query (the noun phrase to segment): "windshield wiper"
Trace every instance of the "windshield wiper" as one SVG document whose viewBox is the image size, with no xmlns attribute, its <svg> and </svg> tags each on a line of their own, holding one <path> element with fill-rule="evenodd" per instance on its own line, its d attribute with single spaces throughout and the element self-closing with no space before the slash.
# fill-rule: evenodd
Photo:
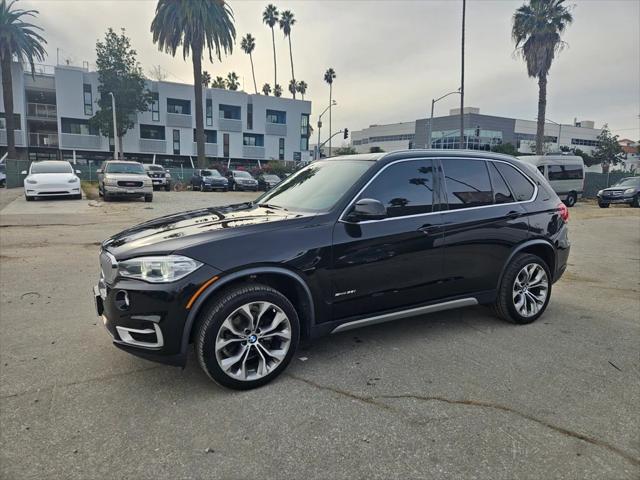
<svg viewBox="0 0 640 480">
<path fill-rule="evenodd" d="M 281 206 L 265 203 L 259 203 L 258 206 L 260 207 L 272 209 L 277 209 L 281 210 L 288 211 L 287 209 Z"/>
</svg>

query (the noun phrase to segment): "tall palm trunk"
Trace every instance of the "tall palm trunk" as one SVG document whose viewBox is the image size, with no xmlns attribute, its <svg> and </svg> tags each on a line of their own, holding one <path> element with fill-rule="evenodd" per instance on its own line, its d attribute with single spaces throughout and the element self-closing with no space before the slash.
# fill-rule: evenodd
<svg viewBox="0 0 640 480">
<path fill-rule="evenodd" d="M 202 53 L 201 49 L 193 48 L 192 52 L 193 62 L 194 84 L 195 105 L 196 127 L 197 163 L 199 168 L 206 168 L 206 162 L 204 148 L 204 133 L 203 110 L 202 72 L 201 67 L 201 63 Z"/>
<path fill-rule="evenodd" d="M 10 54 L 6 53 L 2 56 L 1 61 L 3 92 L 3 96 L 5 115 L 7 142 L 7 148 L 8 158 L 15 159 L 16 157 L 15 142 L 14 130 L 15 132 L 14 117 L 13 92 L 12 85 L 11 67 L 12 59 Z"/>
<path fill-rule="evenodd" d="M 332 151 L 332 83 L 330 83 L 330 91 L 329 122 L 329 155 L 328 155 L 330 158 Z"/>
<path fill-rule="evenodd" d="M 536 155 L 543 155 L 544 133 L 546 110 L 547 82 L 547 78 L 546 74 L 542 74 L 539 78 L 538 82 L 539 86 L 538 112 L 537 123 L 536 146 Z"/>
<path fill-rule="evenodd" d="M 257 86 L 255 76 L 254 66 L 252 57 L 252 53 L 249 53 L 252 70 L 252 74 L 255 92 L 257 95 L 258 93 Z"/>
<path fill-rule="evenodd" d="M 295 87 L 295 79 L 293 61 L 292 53 L 291 40 L 291 34 L 289 33 L 288 37 L 290 53 L 290 58 L 291 68 L 292 80 L 294 81 L 294 85 Z M 293 99 L 297 98 L 296 97 L 296 91 L 294 87 L 293 93 Z"/>
<path fill-rule="evenodd" d="M 273 27 L 271 27 L 272 33 L 273 57 L 274 61 L 274 89 L 276 84 L 277 86 L 277 68 L 276 55 L 275 40 L 274 31 Z"/>
</svg>

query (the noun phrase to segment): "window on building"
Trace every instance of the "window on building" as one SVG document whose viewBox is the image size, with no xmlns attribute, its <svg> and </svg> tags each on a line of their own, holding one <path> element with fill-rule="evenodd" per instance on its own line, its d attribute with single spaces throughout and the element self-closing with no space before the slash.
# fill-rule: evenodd
<svg viewBox="0 0 640 480">
<path fill-rule="evenodd" d="M 229 153 L 230 147 L 229 148 L 230 137 L 228 133 L 224 133 L 223 136 L 223 156 L 228 158 L 229 157 Z"/>
<path fill-rule="evenodd" d="M 213 106 L 212 99 L 206 99 L 206 126 L 213 126 Z"/>
<path fill-rule="evenodd" d="M 247 108 L 247 129 L 252 130 L 253 128 L 253 105 L 252 103 L 248 103 Z"/>
<path fill-rule="evenodd" d="M 279 138 L 279 160 L 284 160 L 285 158 L 285 138 Z"/>
<path fill-rule="evenodd" d="M 174 128 L 173 133 L 173 151 L 174 155 L 180 155 L 180 130 Z"/>
<path fill-rule="evenodd" d="M 90 125 L 88 120 L 82 119 L 65 118 L 61 118 L 61 127 L 62 133 L 74 134 L 87 135 L 98 135 L 98 130 L 94 127 Z"/>
<path fill-rule="evenodd" d="M 153 125 L 140 124 L 140 138 L 143 139 L 161 140 L 165 140 L 165 127 L 161 126 Z"/>
<path fill-rule="evenodd" d="M 497 204 L 511 203 L 514 202 L 514 198 L 505 181 L 500 174 L 495 165 L 494 162 L 489 162 L 488 166 L 490 174 L 492 186 L 493 191 L 494 201 Z"/>
<path fill-rule="evenodd" d="M 251 146 L 264 147 L 264 135 L 260 134 L 255 134 L 245 133 L 243 136 L 243 145 L 247 146 Z"/>
<path fill-rule="evenodd" d="M 167 113 L 190 115 L 191 113 L 190 105 L 191 101 L 187 100 L 168 98 L 167 101 Z"/>
<path fill-rule="evenodd" d="M 273 110 L 267 109 L 266 112 L 266 121 L 269 123 L 286 124 L 286 112 L 284 111 Z"/>
<path fill-rule="evenodd" d="M 84 115 L 93 115 L 92 89 L 90 84 L 83 84 L 83 89 L 84 111 Z"/>
<path fill-rule="evenodd" d="M 456 209 L 474 207 L 493 204 L 493 194 L 488 172 L 485 161 L 479 160 L 443 159 L 442 161 L 444 173 L 447 201 L 450 209 Z"/>
<path fill-rule="evenodd" d="M 525 201 L 530 200 L 534 192 L 534 186 L 523 174 L 510 165 L 500 162 L 496 162 L 495 164 L 498 170 L 509 186 L 517 201 Z"/>
<path fill-rule="evenodd" d="M 309 135 L 309 114 L 302 114 L 301 117 L 301 124 L 300 135 L 306 137 L 310 136 Z"/>
<path fill-rule="evenodd" d="M 572 138 L 571 141 L 572 145 L 576 145 L 589 146 L 595 147 L 599 144 L 598 140 L 592 140 L 582 139 Z"/>
<path fill-rule="evenodd" d="M 21 130 L 21 118 L 19 114 L 14 114 L 14 128 L 17 130 Z M 6 116 L 4 112 L 0 112 L 0 129 L 6 129 Z"/>
<path fill-rule="evenodd" d="M 309 149 L 309 139 L 306 137 L 301 137 L 300 142 L 300 150 L 303 151 L 308 151 Z"/>
<path fill-rule="evenodd" d="M 239 106 L 220 104 L 219 107 L 219 117 L 223 119 L 228 119 L 241 120 L 241 107 Z"/>
<path fill-rule="evenodd" d="M 583 169 L 581 165 L 548 165 L 548 180 L 564 180 L 583 179 L 584 177 Z"/>
<path fill-rule="evenodd" d="M 217 142 L 217 131 L 215 130 L 211 130 L 205 129 L 204 132 L 204 139 L 205 143 L 216 144 Z M 193 141 L 196 142 L 196 129 L 193 129 Z"/>
<path fill-rule="evenodd" d="M 160 119 L 159 108 L 159 94 L 156 92 L 152 92 L 152 99 L 150 107 L 151 107 L 152 121 L 159 121 Z"/>
<path fill-rule="evenodd" d="M 397 217 L 409 215 L 428 213 L 433 211 L 433 190 L 434 186 L 433 173 L 433 165 L 431 160 L 412 160 L 412 161 L 396 163 L 385 169 L 361 194 L 359 198 L 369 198 L 378 200 L 387 208 L 387 217 Z"/>
</svg>

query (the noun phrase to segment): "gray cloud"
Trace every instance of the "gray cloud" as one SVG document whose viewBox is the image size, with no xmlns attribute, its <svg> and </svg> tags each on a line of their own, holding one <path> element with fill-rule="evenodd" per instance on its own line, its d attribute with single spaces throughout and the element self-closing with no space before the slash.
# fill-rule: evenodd
<svg viewBox="0 0 640 480">
<path fill-rule="evenodd" d="M 319 0 L 315 1 L 276 1 L 279 10 L 292 9 L 297 19 L 292 35 L 296 76 L 309 84 L 308 99 L 313 100 L 316 113 L 328 103 L 328 88 L 322 79 L 324 70 L 330 66 L 338 72 L 333 94 L 340 104 L 334 111 L 334 127 L 356 129 L 375 123 L 407 121 L 426 116 L 431 98 L 457 88 L 459 83 L 461 1 L 349 1 Z M 554 62 L 549 82 L 548 117 L 568 124 L 575 117 L 595 120 L 598 126 L 606 122 L 619 134 L 640 139 L 639 115 L 640 111 L 640 3 L 634 0 L 581 0 L 574 7 L 575 20 L 564 37 L 569 45 Z M 531 119 L 537 115 L 537 84 L 527 77 L 524 62 L 513 57 L 513 45 L 510 38 L 511 16 L 522 1 L 504 0 L 469 0 L 467 6 L 466 105 L 479 107 L 483 113 Z M 23 8 L 37 8 L 40 12 L 38 23 L 45 28 L 48 41 L 49 63 L 55 63 L 56 48 L 61 48 L 61 60 L 95 62 L 95 43 L 109 27 L 125 27 L 145 69 L 158 64 L 171 73 L 169 80 L 191 82 L 191 64 L 158 51 L 152 43 L 149 28 L 156 2 L 149 0 L 23 0 L 18 4 Z M 261 21 L 261 13 L 267 1 L 230 1 L 235 14 L 238 39 L 249 31 L 256 37 L 257 47 L 254 56 L 258 84 L 273 83 L 273 72 L 270 31 Z M 252 88 L 249 58 L 239 49 L 239 41 L 234 54 L 204 68 L 214 76 L 236 70 L 248 92 Z M 276 31 L 279 82 L 286 89 L 290 76 L 288 45 L 281 32 Z M 436 114 L 444 114 L 458 102 L 455 96 L 438 105 Z"/>
</svg>

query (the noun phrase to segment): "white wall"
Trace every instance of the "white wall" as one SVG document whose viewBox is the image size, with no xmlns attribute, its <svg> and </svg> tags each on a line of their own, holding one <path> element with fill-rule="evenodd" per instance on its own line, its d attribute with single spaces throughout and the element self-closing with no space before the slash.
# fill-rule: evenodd
<svg viewBox="0 0 640 480">
<path fill-rule="evenodd" d="M 559 137 L 557 142 L 551 145 L 556 151 L 560 150 L 560 146 L 565 146 L 571 148 L 578 148 L 586 152 L 591 153 L 595 147 L 583 145 L 572 145 L 572 138 L 577 138 L 585 140 L 597 140 L 598 136 L 601 132 L 601 129 L 578 127 L 566 124 L 558 125 L 546 122 L 544 132 L 545 136 L 550 136 Z M 536 135 L 537 129 L 537 122 L 535 121 L 516 119 L 514 131 L 517 133 Z M 522 141 L 520 151 L 522 153 L 532 153 L 535 149 L 535 142 Z"/>
<path fill-rule="evenodd" d="M 379 141 L 370 141 L 367 143 L 355 146 L 354 142 L 375 137 L 395 135 L 411 135 L 415 134 L 415 122 L 403 122 L 399 123 L 382 125 L 373 125 L 365 129 L 351 132 L 351 146 L 359 153 L 366 153 L 370 151 L 371 147 L 380 147 L 386 152 L 408 149 L 411 140 Z"/>
</svg>

